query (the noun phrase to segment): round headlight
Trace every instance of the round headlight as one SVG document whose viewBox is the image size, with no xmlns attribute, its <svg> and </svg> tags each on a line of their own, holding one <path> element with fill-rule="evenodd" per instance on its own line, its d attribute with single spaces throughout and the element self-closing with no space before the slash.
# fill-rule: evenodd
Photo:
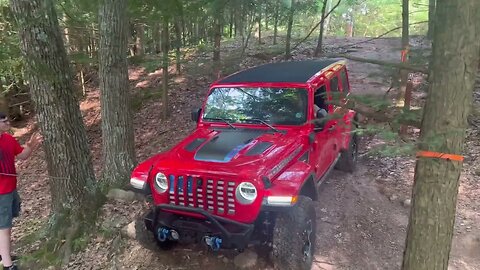
<svg viewBox="0 0 480 270">
<path fill-rule="evenodd" d="M 257 196 L 257 192 L 256 187 L 252 184 L 248 182 L 242 182 L 237 186 L 236 191 L 236 197 L 239 203 L 244 204 L 249 204 L 253 203 Z"/>
<path fill-rule="evenodd" d="M 157 192 L 162 193 L 166 192 L 168 188 L 168 183 L 167 178 L 165 175 L 165 174 L 159 172 L 159 173 L 156 174 L 155 179 L 154 185 Z"/>
</svg>

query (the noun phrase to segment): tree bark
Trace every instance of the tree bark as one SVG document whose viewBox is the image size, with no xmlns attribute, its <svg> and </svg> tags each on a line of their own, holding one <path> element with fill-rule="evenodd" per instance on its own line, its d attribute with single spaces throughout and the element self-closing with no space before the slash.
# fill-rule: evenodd
<svg viewBox="0 0 480 270">
<path fill-rule="evenodd" d="M 287 33 L 286 42 L 285 59 L 290 59 L 291 57 L 290 42 L 291 44 L 291 36 L 293 23 L 293 19 L 295 8 L 295 0 L 291 0 L 291 6 L 289 11 L 288 20 Z"/>
<path fill-rule="evenodd" d="M 275 1 L 274 8 L 274 32 L 273 41 L 273 45 L 276 45 L 277 43 L 278 27 L 279 9 L 279 1 Z"/>
<path fill-rule="evenodd" d="M 154 22 L 153 25 L 152 34 L 153 44 L 154 44 L 153 46 L 155 54 L 159 54 L 161 51 L 161 42 L 160 35 L 161 37 L 160 30 L 160 25 L 158 22 Z"/>
<path fill-rule="evenodd" d="M 229 29 L 229 38 L 232 38 L 233 36 L 234 19 L 235 11 L 233 10 L 230 11 Z"/>
<path fill-rule="evenodd" d="M 434 23 L 435 17 L 435 12 L 436 4 L 436 0 L 429 0 L 428 15 L 428 26 L 427 37 L 428 39 L 432 39 L 433 37 L 434 26 L 435 22 Z"/>
<path fill-rule="evenodd" d="M 257 20 L 257 28 L 258 44 L 262 44 L 262 5 L 259 5 L 258 9 Z"/>
<path fill-rule="evenodd" d="M 461 155 L 463 150 L 467 120 L 472 103 L 472 94 L 477 66 L 480 38 L 476 29 L 480 24 L 480 3 L 476 0 L 455 1 L 437 0 L 437 18 L 443 18 L 435 21 L 435 26 L 433 46 L 433 60 L 431 66 L 429 89 L 422 123 L 420 149 L 443 153 Z M 430 269 L 434 270 L 447 269 L 449 258 L 454 225 L 459 179 L 462 168 L 462 162 L 440 158 L 429 158 L 419 157 L 416 165 L 413 192 L 413 201 L 408 229 L 402 269 L 407 270 L 419 270 Z"/>
<path fill-rule="evenodd" d="M 323 47 L 322 49 L 323 44 L 323 40 L 324 30 L 325 20 L 326 8 L 328 0 L 324 0 L 321 12 L 321 22 L 320 26 L 319 37 L 317 42 L 317 46 L 315 50 L 314 55 L 316 57 L 320 54 L 322 53 Z"/>
<path fill-rule="evenodd" d="M 168 17 L 164 16 L 162 26 L 163 27 L 162 34 L 162 47 L 163 55 L 162 68 L 163 72 L 162 77 L 162 101 L 163 105 L 162 110 L 162 116 L 161 114 L 162 119 L 167 119 L 169 115 L 169 107 L 168 92 L 168 88 L 169 72 L 168 74 L 169 60 L 168 56 L 169 50 L 169 22 Z"/>
<path fill-rule="evenodd" d="M 136 35 L 136 39 L 135 43 L 136 49 L 136 55 L 141 56 L 142 56 L 145 54 L 145 50 L 144 46 L 145 42 L 145 33 L 144 26 L 142 23 L 138 23 L 135 25 Z"/>
<path fill-rule="evenodd" d="M 52 0 L 10 0 L 11 7 L 17 21 L 21 43 L 21 48 L 25 61 L 26 72 L 30 83 L 30 93 L 35 105 L 40 130 L 43 136 L 43 143 L 49 176 L 49 185 L 52 198 L 53 226 L 50 233 L 56 236 L 49 241 L 56 244 L 63 243 L 58 239 L 66 239 L 59 251 L 65 261 L 69 258 L 72 240 L 86 224 L 91 224 L 95 221 L 99 200 L 90 151 L 87 142 L 87 136 L 73 84 L 73 73 L 69 64 L 53 2 Z"/>
<path fill-rule="evenodd" d="M 104 0 L 100 2 L 99 15 L 100 44 L 99 59 L 99 73 L 101 97 L 102 132 L 104 168 L 102 177 L 107 186 L 121 186 L 127 184 L 132 169 L 135 164 L 134 133 L 129 92 L 128 67 L 126 54 L 128 38 L 127 4 L 127 0 Z"/>
<path fill-rule="evenodd" d="M 404 63 L 408 63 L 409 43 L 409 0 L 402 0 L 402 39 L 401 44 L 402 48 L 401 61 Z M 405 103 L 409 103 L 411 102 L 404 99 L 406 98 L 405 94 L 407 86 L 408 74 L 409 74 L 407 70 L 401 69 L 400 72 L 400 84 L 399 91 L 397 95 L 397 99 L 396 102 L 399 107 L 405 106 Z M 405 128 L 401 128 L 401 132 L 405 130 Z"/>
<path fill-rule="evenodd" d="M 175 45 L 176 65 L 176 72 L 179 76 L 181 73 L 181 53 L 182 39 L 181 23 L 180 16 L 176 16 L 174 19 L 174 28 L 176 37 L 175 41 Z"/>
<path fill-rule="evenodd" d="M 220 61 L 220 54 L 221 38 L 222 22 L 221 18 L 223 17 L 223 13 L 219 8 L 218 10 L 219 14 L 215 16 L 214 21 L 214 44 L 213 61 Z"/>
</svg>

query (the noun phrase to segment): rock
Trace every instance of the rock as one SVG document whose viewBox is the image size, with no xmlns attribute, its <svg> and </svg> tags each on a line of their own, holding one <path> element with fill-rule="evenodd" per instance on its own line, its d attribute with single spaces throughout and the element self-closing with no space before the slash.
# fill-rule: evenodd
<svg viewBox="0 0 480 270">
<path fill-rule="evenodd" d="M 128 237 L 132 239 L 136 239 L 136 226 L 135 221 L 134 221 L 130 223 L 123 228 L 122 227 L 121 234 L 124 236 Z"/>
<path fill-rule="evenodd" d="M 393 202 L 394 200 L 395 202 L 398 198 L 398 196 L 394 194 L 395 195 L 390 196 L 389 200 Z"/>
<path fill-rule="evenodd" d="M 256 253 L 250 250 L 248 250 L 238 255 L 234 258 L 234 265 L 239 268 L 242 269 L 244 269 L 252 267 L 256 265 L 258 256 Z"/>
<path fill-rule="evenodd" d="M 134 201 L 136 197 L 135 193 L 132 191 L 127 191 L 120 189 L 112 189 L 108 191 L 107 198 L 115 200 L 130 201 Z"/>
<path fill-rule="evenodd" d="M 410 207 L 411 205 L 411 199 L 407 199 L 403 201 L 403 205 L 406 207 Z"/>
</svg>

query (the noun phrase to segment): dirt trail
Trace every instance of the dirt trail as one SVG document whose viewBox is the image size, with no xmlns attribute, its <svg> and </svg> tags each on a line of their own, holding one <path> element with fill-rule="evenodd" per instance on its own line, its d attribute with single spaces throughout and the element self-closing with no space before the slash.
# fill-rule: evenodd
<svg viewBox="0 0 480 270">
<path fill-rule="evenodd" d="M 369 269 L 400 269 L 406 234 L 409 208 L 404 205 L 409 196 L 413 179 L 414 160 L 406 158 L 382 158 L 369 156 L 366 151 L 381 141 L 376 135 L 363 139 L 358 170 L 352 174 L 335 171 L 324 185 L 317 206 L 317 247 L 313 269 Z M 239 254 L 234 251 L 208 252 L 200 246 L 181 246 L 171 251 L 158 251 L 151 236 L 138 234 L 142 241 L 132 240 L 119 231 L 134 220 L 141 218 L 147 207 L 143 201 L 128 202 L 110 201 L 104 206 L 102 218 L 98 221 L 99 233 L 88 244 L 86 250 L 76 255 L 65 269 L 210 269 L 235 269 L 234 258 Z M 188 121 L 191 108 L 199 105 L 206 92 L 210 78 L 187 74 L 184 79 L 174 85 L 169 98 L 173 103 L 173 116 L 167 121 L 159 121 L 157 114 L 160 110 L 161 102 L 150 102 L 135 114 L 136 144 L 140 161 L 160 151 L 166 150 L 187 134 L 195 126 Z M 471 129 L 468 144 L 469 157 L 466 162 L 459 195 L 458 211 L 450 266 L 451 270 L 480 270 L 480 200 L 480 184 L 475 165 L 480 163 L 480 131 Z M 38 227 L 38 218 L 45 222 L 48 211 L 49 194 L 46 178 L 39 177 L 32 185 L 30 179 L 21 179 L 20 191 L 28 196 L 24 201 L 26 212 L 18 222 L 13 236 L 18 239 Z M 359 94 L 384 94 L 390 86 L 389 80 L 384 78 L 387 71 L 378 66 L 349 61 L 352 92 Z M 400 57 L 400 41 L 396 39 L 381 39 L 356 46 L 352 54 L 367 58 L 394 60 Z M 88 129 L 96 161 L 100 161 L 99 144 L 101 140 L 98 123 L 91 110 L 91 119 L 96 123 Z M 30 163 L 21 164 L 21 172 L 46 173 L 41 151 Z M 332 50 L 342 44 L 347 44 L 360 40 L 326 39 L 327 49 Z M 272 269 L 261 252 L 254 269 Z M 152 80 L 155 74 L 136 76 L 132 82 L 133 86 L 144 80 Z M 27 253 L 42 243 L 37 242 L 17 252 Z M 311 51 L 315 44 L 306 43 L 305 50 Z M 98 106 L 98 97 L 92 93 L 92 102 Z M 295 59 L 307 58 L 311 56 L 298 54 Z M 253 248 L 245 252 L 256 252 Z M 133 91 L 144 91 L 137 88 Z"/>
</svg>

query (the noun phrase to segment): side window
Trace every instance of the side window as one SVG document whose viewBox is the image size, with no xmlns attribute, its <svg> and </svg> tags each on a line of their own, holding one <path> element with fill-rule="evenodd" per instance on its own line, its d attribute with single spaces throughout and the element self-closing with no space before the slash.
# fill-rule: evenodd
<svg viewBox="0 0 480 270">
<path fill-rule="evenodd" d="M 336 75 L 330 79 L 330 94 L 332 99 L 333 105 L 338 104 L 339 99 L 340 100 L 342 93 L 340 92 L 339 85 L 338 77 Z"/>
<path fill-rule="evenodd" d="M 343 68 L 340 73 L 340 77 L 343 90 L 343 92 L 347 92 L 348 93 L 350 91 L 347 77 L 346 70 L 347 69 Z"/>
<path fill-rule="evenodd" d="M 314 104 L 320 109 L 324 109 L 328 111 L 327 101 L 327 97 L 326 86 L 324 84 L 315 91 L 314 100 Z"/>
<path fill-rule="evenodd" d="M 338 78 L 339 77 L 335 76 L 330 80 L 330 89 L 332 93 L 339 92 L 339 89 Z"/>
</svg>

